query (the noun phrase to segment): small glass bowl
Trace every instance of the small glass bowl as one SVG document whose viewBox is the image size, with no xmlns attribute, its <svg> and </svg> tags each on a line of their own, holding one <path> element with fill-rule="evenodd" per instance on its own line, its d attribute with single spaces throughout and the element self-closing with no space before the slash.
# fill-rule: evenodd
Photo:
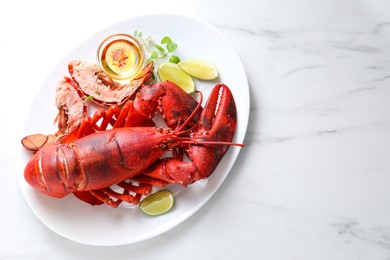
<svg viewBox="0 0 390 260">
<path fill-rule="evenodd" d="M 143 68 L 144 62 L 144 51 L 142 46 L 138 40 L 134 37 L 130 35 L 126 34 L 115 34 L 106 38 L 99 46 L 97 52 L 97 61 L 99 66 L 107 75 L 113 79 L 122 80 L 126 80 L 131 79 L 137 75 L 139 71 Z M 134 62 L 123 71 L 116 71 L 112 69 L 114 65 L 110 66 L 107 62 L 107 58 L 112 50 L 116 50 L 114 45 L 121 46 L 126 46 L 126 50 L 132 52 Z M 106 52 L 109 51 L 109 53 Z"/>
</svg>

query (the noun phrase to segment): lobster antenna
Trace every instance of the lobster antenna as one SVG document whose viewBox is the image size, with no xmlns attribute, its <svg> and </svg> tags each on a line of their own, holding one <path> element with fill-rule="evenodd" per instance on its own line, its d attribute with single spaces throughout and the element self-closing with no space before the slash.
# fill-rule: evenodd
<svg viewBox="0 0 390 260">
<path fill-rule="evenodd" d="M 199 102 L 198 100 L 198 104 L 193 111 L 184 122 L 177 130 L 179 132 L 181 132 L 183 129 L 195 115 L 195 114 L 200 108 L 203 100 L 203 96 L 201 92 L 197 90 L 196 92 L 199 93 L 200 97 Z"/>
<path fill-rule="evenodd" d="M 231 142 L 217 141 L 194 141 L 188 138 L 183 137 L 182 139 L 185 139 L 181 142 L 183 143 L 190 144 L 204 144 L 221 145 L 227 145 L 234 146 L 245 147 L 245 144 Z"/>
</svg>

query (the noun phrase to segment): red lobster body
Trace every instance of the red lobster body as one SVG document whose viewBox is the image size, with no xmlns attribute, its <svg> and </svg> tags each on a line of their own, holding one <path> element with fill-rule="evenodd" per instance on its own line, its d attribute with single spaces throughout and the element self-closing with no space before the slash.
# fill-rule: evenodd
<svg viewBox="0 0 390 260">
<path fill-rule="evenodd" d="M 161 157 L 168 147 L 172 146 L 171 137 L 171 133 L 156 131 L 156 127 L 136 127 L 134 128 L 123 128 L 113 129 L 92 134 L 68 144 L 47 144 L 44 149 L 40 149 L 29 162 L 26 168 L 25 177 L 28 183 L 45 194 L 55 197 L 62 197 L 75 191 L 96 190 L 102 189 L 121 182 L 134 176 L 145 170 L 152 164 Z M 29 172 L 30 168 L 34 170 Z"/>
<path fill-rule="evenodd" d="M 140 195 L 133 201 L 129 199 L 126 180 L 136 178 L 142 175 L 154 180 L 159 180 L 163 183 L 176 183 L 186 186 L 200 179 L 206 178 L 214 171 L 230 145 L 233 138 L 236 126 L 236 109 L 234 99 L 228 87 L 222 84 L 215 86 L 204 109 L 195 109 L 200 106 L 188 95 L 177 86 L 170 82 L 164 82 L 142 89 L 133 102 L 129 101 L 131 109 L 122 108 L 117 114 L 117 107 L 108 111 L 102 121 L 103 129 L 96 127 L 96 121 L 101 115 L 86 121 L 87 126 L 94 126 L 95 133 L 82 135 L 74 141 L 71 137 L 65 144 L 47 143 L 34 155 L 25 168 L 25 178 L 31 186 L 50 196 L 61 198 L 72 192 L 79 198 L 93 205 L 105 202 L 115 207 L 123 200 L 136 205 L 139 201 Z M 144 114 L 145 118 L 151 117 L 156 109 L 160 110 L 164 119 L 170 127 L 178 126 L 174 129 L 167 129 L 152 127 L 137 127 L 131 126 L 131 122 L 126 123 L 122 114 L 125 109 L 127 118 L 132 118 L 135 114 Z M 121 194 L 115 194 L 108 188 L 115 184 L 125 187 L 125 192 Z M 172 151 L 172 156 L 163 159 L 159 158 L 168 151 Z M 118 203 L 112 203 L 110 196 L 118 198 Z M 82 124 L 79 128 L 88 133 L 88 128 Z M 114 129 L 105 130 L 108 121 Z M 187 155 L 190 161 L 183 161 L 183 152 Z M 166 105 L 173 100 L 175 101 L 173 106 Z M 171 108 L 164 112 L 164 107 Z M 149 118 L 146 123 L 150 124 Z M 191 124 L 191 128 L 186 127 Z"/>
</svg>

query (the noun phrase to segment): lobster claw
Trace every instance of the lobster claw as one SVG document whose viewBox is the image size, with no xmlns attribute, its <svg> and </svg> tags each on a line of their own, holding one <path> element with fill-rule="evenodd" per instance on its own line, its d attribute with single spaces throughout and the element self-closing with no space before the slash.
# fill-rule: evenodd
<svg viewBox="0 0 390 260">
<path fill-rule="evenodd" d="M 193 172 L 192 179 L 195 181 L 209 177 L 214 171 L 230 146 L 236 144 L 232 143 L 236 127 L 237 115 L 235 102 L 232 94 L 229 88 L 223 84 L 218 84 L 213 89 L 207 101 L 198 124 L 198 130 L 194 134 L 194 138 L 202 145 L 191 145 L 188 152 L 190 158 L 196 166 L 197 170 Z M 207 161 L 203 159 L 208 157 Z"/>
<path fill-rule="evenodd" d="M 177 183 L 186 186 L 201 179 L 209 177 L 214 171 L 230 146 L 233 145 L 243 146 L 244 145 L 232 143 L 236 126 L 236 121 L 237 115 L 235 102 L 231 92 L 227 86 L 223 84 L 218 84 L 213 89 L 205 106 L 198 122 L 197 129 L 194 130 L 191 140 L 182 142 L 189 145 L 186 152 L 191 162 L 184 161 L 178 156 L 164 159 L 160 161 L 148 170 L 146 174 L 152 177 L 164 180 L 171 183 Z"/>
<path fill-rule="evenodd" d="M 182 124 L 193 112 L 197 106 L 198 102 L 177 85 L 169 81 L 154 83 L 150 86 L 142 86 L 137 95 L 137 97 L 134 101 L 134 105 L 137 109 L 139 111 L 146 116 L 153 117 L 157 108 L 160 111 L 163 118 L 168 127 L 175 128 Z M 187 123 L 189 127 L 194 126 L 199 119 L 200 114 L 202 110 L 200 107 L 193 115 L 193 120 Z"/>
<path fill-rule="evenodd" d="M 198 131 L 194 134 L 199 140 L 220 142 L 231 142 L 233 139 L 236 127 L 237 115 L 235 102 L 232 94 L 229 88 L 224 84 L 217 84 L 213 89 L 208 99 L 198 124 Z M 216 147 L 219 153 L 224 154 L 230 145 L 219 145 L 214 147 Z"/>
</svg>

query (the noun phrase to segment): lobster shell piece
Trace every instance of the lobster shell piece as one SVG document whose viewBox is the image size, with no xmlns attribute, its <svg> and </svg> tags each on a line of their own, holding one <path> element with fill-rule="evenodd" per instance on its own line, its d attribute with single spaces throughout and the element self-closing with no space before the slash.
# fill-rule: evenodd
<svg viewBox="0 0 390 260">
<path fill-rule="evenodd" d="M 97 64 L 84 61 L 71 61 L 68 66 L 69 73 L 76 84 L 77 91 L 83 92 L 84 96 L 98 104 L 103 105 L 107 105 L 116 104 L 120 105 L 127 101 L 137 90 L 145 82 L 153 75 L 154 65 L 152 62 L 145 66 L 130 82 L 123 84 L 113 80 L 99 68 Z"/>
</svg>

